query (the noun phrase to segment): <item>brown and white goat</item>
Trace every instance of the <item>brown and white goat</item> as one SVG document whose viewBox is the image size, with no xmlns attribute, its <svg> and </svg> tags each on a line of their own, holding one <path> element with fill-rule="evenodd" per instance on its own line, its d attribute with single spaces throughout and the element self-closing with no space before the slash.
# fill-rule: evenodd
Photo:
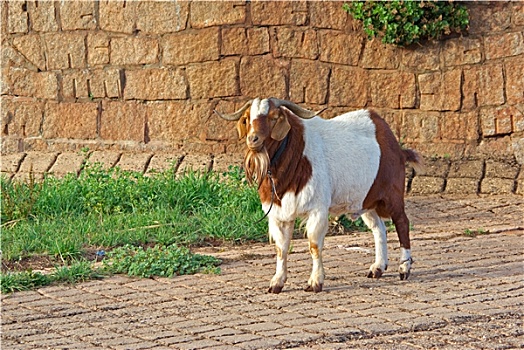
<svg viewBox="0 0 524 350">
<path fill-rule="evenodd" d="M 306 291 L 318 292 L 322 290 L 325 275 L 322 260 L 322 251 L 328 227 L 328 215 L 350 214 L 353 220 L 361 216 L 373 233 L 375 241 L 375 262 L 370 266 L 368 277 L 379 278 L 387 268 L 388 262 L 386 228 L 382 218 L 392 218 L 400 241 L 400 261 L 399 272 L 401 280 L 407 279 L 410 273 L 412 261 L 409 233 L 409 222 L 404 209 L 405 164 L 409 162 L 416 166 L 422 164 L 419 156 L 412 150 L 402 149 L 385 121 L 372 110 L 360 110 L 344 114 L 328 120 L 320 118 L 317 114 L 288 101 L 271 98 L 262 100 L 258 98 L 248 102 L 239 110 L 231 114 L 218 114 L 226 120 L 236 120 L 239 138 L 245 137 L 248 149 L 244 164 L 247 176 L 257 182 L 263 210 L 268 213 L 269 234 L 275 242 L 277 255 L 276 272 L 270 283 L 269 293 L 280 293 L 287 278 L 287 257 L 293 232 L 295 219 L 299 217 L 306 219 L 306 229 L 313 266 Z"/>
</svg>

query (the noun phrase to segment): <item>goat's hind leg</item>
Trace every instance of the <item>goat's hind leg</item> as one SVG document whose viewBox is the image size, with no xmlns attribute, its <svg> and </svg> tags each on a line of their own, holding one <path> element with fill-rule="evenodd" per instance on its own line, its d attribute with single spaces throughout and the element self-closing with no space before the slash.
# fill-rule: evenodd
<svg viewBox="0 0 524 350">
<path fill-rule="evenodd" d="M 277 294 L 281 292 L 287 279 L 287 257 L 293 232 L 294 225 L 294 221 L 286 222 L 281 222 L 275 219 L 269 218 L 269 233 L 274 241 L 277 255 L 276 264 L 276 270 L 275 274 L 271 280 L 268 293 L 272 293 Z"/>
<path fill-rule="evenodd" d="M 383 221 L 375 210 L 369 210 L 361 216 L 365 224 L 372 230 L 375 243 L 375 262 L 370 267 L 367 277 L 370 278 L 380 278 L 387 268 L 388 264 L 387 241 L 387 234 L 385 225 Z"/>
<path fill-rule="evenodd" d="M 411 256 L 411 252 L 409 232 L 409 220 L 406 215 L 404 211 L 402 205 L 402 210 L 400 210 L 396 213 L 392 213 L 391 217 L 395 226 L 400 243 L 400 255 L 399 276 L 401 280 L 407 280 L 410 274 L 411 268 L 413 261 Z"/>
</svg>

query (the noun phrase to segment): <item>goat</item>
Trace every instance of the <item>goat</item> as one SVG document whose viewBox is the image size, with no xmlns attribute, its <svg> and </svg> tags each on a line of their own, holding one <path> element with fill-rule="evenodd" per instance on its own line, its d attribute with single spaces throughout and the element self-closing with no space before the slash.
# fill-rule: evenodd
<svg viewBox="0 0 524 350">
<path fill-rule="evenodd" d="M 287 278 L 287 258 L 296 218 L 301 217 L 307 221 L 305 225 L 313 264 L 306 291 L 318 292 L 322 291 L 325 274 L 322 261 L 322 251 L 328 227 L 328 215 L 351 214 L 352 220 L 362 216 L 364 222 L 373 232 L 375 243 L 375 262 L 370 266 L 367 277 L 379 279 L 388 266 L 386 228 L 382 218 L 392 218 L 400 241 L 400 265 L 398 269 L 401 281 L 407 279 L 410 274 L 412 262 L 409 232 L 409 222 L 404 209 L 405 163 L 411 163 L 416 167 L 422 164 L 420 157 L 415 151 L 401 148 L 386 122 L 374 110 L 360 110 L 343 114 L 328 120 L 318 117 L 318 113 L 305 109 L 291 102 L 274 98 L 264 99 L 257 98 L 246 103 L 237 111 L 231 114 L 216 113 L 224 119 L 237 122 L 239 140 L 246 136 L 247 151 L 244 162 L 244 166 L 248 180 L 257 182 L 262 208 L 268 217 L 269 234 L 276 246 L 276 272 L 270 282 L 269 293 L 281 293 Z"/>
</svg>

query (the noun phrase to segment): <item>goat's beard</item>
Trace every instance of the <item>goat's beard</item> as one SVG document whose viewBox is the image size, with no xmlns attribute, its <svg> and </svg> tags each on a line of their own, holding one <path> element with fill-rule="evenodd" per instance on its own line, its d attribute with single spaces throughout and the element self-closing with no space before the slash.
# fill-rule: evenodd
<svg viewBox="0 0 524 350">
<path fill-rule="evenodd" d="M 250 184 L 257 183 L 259 188 L 266 175 L 268 171 L 270 162 L 269 155 L 265 146 L 261 150 L 255 151 L 250 149 L 246 154 L 244 162 L 244 166 L 246 173 L 247 178 Z"/>
</svg>

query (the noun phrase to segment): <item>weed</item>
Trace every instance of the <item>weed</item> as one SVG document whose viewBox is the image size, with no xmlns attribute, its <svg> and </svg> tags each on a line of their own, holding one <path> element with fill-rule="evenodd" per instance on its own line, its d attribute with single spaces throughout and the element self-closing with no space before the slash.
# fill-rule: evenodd
<svg viewBox="0 0 524 350">
<path fill-rule="evenodd" d="M 188 248 L 175 245 L 165 246 L 157 246 L 145 249 L 128 245 L 114 249 L 108 255 L 109 260 L 104 260 L 104 264 L 108 270 L 114 273 L 124 273 L 132 276 L 136 276 L 148 278 L 152 276 L 169 277 L 176 275 L 184 275 L 204 271 L 208 272 L 213 271 L 218 272 L 217 267 L 220 263 L 219 259 L 213 257 L 191 253 Z"/>
<path fill-rule="evenodd" d="M 487 232 L 485 229 L 481 228 L 475 230 L 469 229 L 464 230 L 464 235 L 472 237 L 476 237 L 478 235 L 486 234 Z"/>
</svg>

